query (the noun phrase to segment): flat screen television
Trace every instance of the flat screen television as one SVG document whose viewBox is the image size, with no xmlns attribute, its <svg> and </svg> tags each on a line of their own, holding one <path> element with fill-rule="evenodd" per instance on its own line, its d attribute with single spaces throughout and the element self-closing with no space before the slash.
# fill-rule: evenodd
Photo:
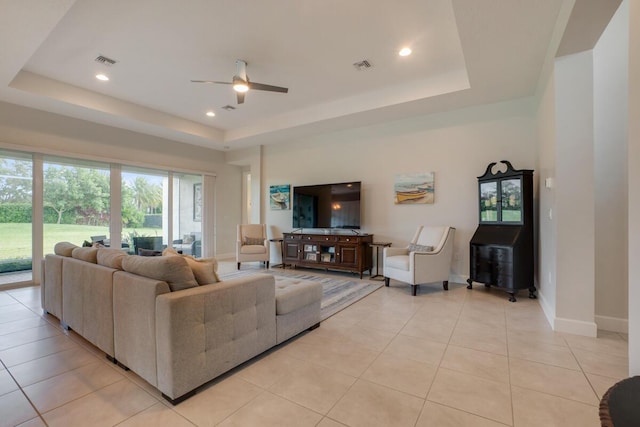
<svg viewBox="0 0 640 427">
<path fill-rule="evenodd" d="M 293 212 L 293 228 L 322 228 L 327 229 L 331 228 L 344 229 L 360 229 L 361 182 L 348 182 L 344 183 L 300 186 L 294 187 L 292 208 Z"/>
</svg>

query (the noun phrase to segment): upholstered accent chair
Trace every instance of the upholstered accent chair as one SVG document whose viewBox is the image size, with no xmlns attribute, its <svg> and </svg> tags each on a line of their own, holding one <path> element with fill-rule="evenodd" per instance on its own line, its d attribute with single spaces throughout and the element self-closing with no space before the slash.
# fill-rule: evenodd
<svg viewBox="0 0 640 427">
<path fill-rule="evenodd" d="M 384 247 L 383 258 L 383 266 L 385 281 L 385 286 L 389 286 L 390 278 L 409 284 L 412 288 L 412 295 L 416 296 L 418 285 L 438 282 L 442 282 L 444 290 L 448 290 L 448 282 L 453 251 L 455 228 L 447 226 L 418 226 L 416 233 L 408 246 L 403 248 Z"/>
<path fill-rule="evenodd" d="M 264 263 L 267 269 L 269 268 L 270 252 L 270 247 L 265 224 L 238 224 L 237 229 L 236 258 L 238 271 L 242 262 L 251 262 L 260 261 Z"/>
</svg>

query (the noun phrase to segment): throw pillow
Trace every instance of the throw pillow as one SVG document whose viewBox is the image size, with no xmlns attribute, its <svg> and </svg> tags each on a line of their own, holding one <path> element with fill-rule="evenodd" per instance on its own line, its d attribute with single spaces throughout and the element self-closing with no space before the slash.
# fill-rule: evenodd
<svg viewBox="0 0 640 427">
<path fill-rule="evenodd" d="M 199 285 L 205 285 L 219 282 L 220 280 L 216 272 L 217 266 L 217 261 L 213 258 L 208 258 L 196 259 L 190 256 L 183 256 L 193 273 L 195 278 Z"/>
<path fill-rule="evenodd" d="M 97 263 L 104 266 L 115 269 L 122 270 L 122 261 L 124 257 L 128 256 L 124 251 L 117 249 L 103 248 L 99 248 L 97 254 Z"/>
<path fill-rule="evenodd" d="M 68 242 L 60 242 L 55 245 L 54 250 L 54 254 L 67 257 L 71 257 L 73 249 L 78 247 L 78 246 L 72 243 Z"/>
<path fill-rule="evenodd" d="M 167 282 L 171 291 L 177 291 L 199 286 L 186 260 L 178 256 L 156 257 L 145 257 L 133 255 L 122 258 L 122 264 L 123 270 L 135 274 Z"/>
<path fill-rule="evenodd" d="M 185 259 L 192 270 L 195 278 L 199 285 L 203 285 L 220 282 L 220 280 L 217 274 L 217 268 L 218 266 L 216 258 L 202 258 L 198 259 L 188 255 L 183 255 L 170 248 L 166 248 L 162 253 L 163 256 L 179 256 Z"/>
<path fill-rule="evenodd" d="M 264 240 L 263 238 L 245 237 L 244 240 L 243 245 L 262 245 L 264 244 Z"/>
<path fill-rule="evenodd" d="M 171 248 L 165 248 L 162 252 L 162 256 L 176 256 L 180 255 L 175 249 Z"/>
<path fill-rule="evenodd" d="M 97 255 L 98 249 L 91 247 L 77 247 L 72 250 L 72 257 L 87 262 L 93 263 L 97 263 Z"/>
<path fill-rule="evenodd" d="M 410 252 L 431 252 L 435 249 L 434 248 L 433 246 L 420 245 L 411 243 L 408 248 Z"/>
</svg>

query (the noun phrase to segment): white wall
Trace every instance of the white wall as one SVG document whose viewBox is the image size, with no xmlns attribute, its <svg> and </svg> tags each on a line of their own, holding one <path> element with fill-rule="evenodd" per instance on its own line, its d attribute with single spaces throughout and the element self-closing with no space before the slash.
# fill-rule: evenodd
<svg viewBox="0 0 640 427">
<path fill-rule="evenodd" d="M 178 143 L 128 131 L 0 102 L 0 146 L 6 148 L 115 162 L 133 165 L 157 167 L 162 169 L 217 174 L 216 186 L 225 190 L 216 192 L 216 253 L 233 253 L 235 246 L 235 227 L 240 217 L 241 168 L 226 163 L 224 153 L 196 146 Z"/>
<path fill-rule="evenodd" d="M 628 178 L 625 163 L 627 152 L 626 138 L 627 116 L 627 6 L 625 1 L 612 20 L 593 50 L 555 59 L 553 72 L 541 86 L 537 112 L 540 176 L 540 235 L 539 293 L 541 305 L 555 330 L 595 336 L 597 329 L 625 332 L 627 328 L 627 289 L 629 264 L 625 247 L 630 231 L 627 225 Z M 552 188 L 544 188 L 545 178 L 553 178 Z"/>
<path fill-rule="evenodd" d="M 269 185 L 284 184 L 299 185 L 362 181 L 362 231 L 374 234 L 374 240 L 391 241 L 396 245 L 406 244 L 419 224 L 445 224 L 457 227 L 452 281 L 461 282 L 468 277 L 469 241 L 478 224 L 478 212 L 477 177 L 482 175 L 490 162 L 508 160 L 518 169 L 537 169 L 536 126 L 532 109 L 532 98 L 466 109 L 327 134 L 304 140 L 264 147 L 262 194 L 268 195 Z M 435 203 L 431 205 L 395 205 L 393 192 L 394 174 L 413 173 L 435 171 Z M 271 211 L 266 204 L 265 216 L 273 234 L 290 231 L 292 227 L 291 211 Z M 273 261 L 279 259 L 279 252 L 274 250 Z"/>
<path fill-rule="evenodd" d="M 539 211 L 538 234 L 539 238 L 538 245 L 538 295 L 540 303 L 550 323 L 554 323 L 556 308 L 556 256 L 557 252 L 556 241 L 556 222 L 553 214 L 556 208 L 555 193 L 555 166 L 556 162 L 555 149 L 556 134 L 555 123 L 555 86 L 554 75 L 551 73 L 542 92 L 539 103 L 537 114 L 539 161 Z"/>
<path fill-rule="evenodd" d="M 640 375 L 640 309 L 640 254 L 640 197 L 640 193 L 635 185 L 629 185 L 628 199 L 629 203 L 629 237 L 629 271 L 629 351 L 630 375 Z M 640 116 L 640 2 L 624 0 L 623 5 L 629 6 L 629 118 L 628 163 L 629 183 L 635 184 L 640 183 L 640 120 L 637 120 Z"/>
<path fill-rule="evenodd" d="M 628 203 L 627 166 L 626 161 L 628 146 L 628 15 L 627 5 L 622 5 L 612 19 L 593 50 L 594 68 L 594 138 L 595 182 L 595 305 L 596 322 L 599 328 L 627 333 L 628 329 Z"/>
<path fill-rule="evenodd" d="M 591 336 L 596 336 L 597 330 L 594 317 L 595 297 L 595 253 L 594 184 L 593 63 L 592 50 L 556 59 L 554 80 L 555 90 L 556 156 L 555 204 L 554 215 L 556 222 L 556 317 L 554 321 L 554 330 Z"/>
<path fill-rule="evenodd" d="M 264 214 L 261 206 L 261 202 L 262 175 L 262 145 L 241 150 L 237 150 L 226 153 L 226 161 L 230 164 L 241 166 L 244 171 L 249 171 L 251 175 L 250 190 L 243 187 L 241 203 L 244 203 L 244 197 L 247 193 L 250 194 L 250 201 L 251 205 L 249 211 L 249 217 L 245 223 L 263 223 Z M 242 184 L 244 187 L 246 183 L 243 175 Z M 239 223 L 246 221 L 238 221 Z M 245 208 L 243 205 L 241 209 Z"/>
</svg>

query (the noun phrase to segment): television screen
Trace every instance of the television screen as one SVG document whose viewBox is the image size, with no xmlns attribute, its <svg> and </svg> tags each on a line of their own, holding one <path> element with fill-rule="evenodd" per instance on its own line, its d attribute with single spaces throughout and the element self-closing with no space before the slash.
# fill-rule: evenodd
<svg viewBox="0 0 640 427">
<path fill-rule="evenodd" d="M 293 212 L 293 228 L 327 228 L 360 229 L 360 214 L 361 182 L 350 182 L 346 183 L 315 185 L 294 187 L 292 208 Z"/>
</svg>

